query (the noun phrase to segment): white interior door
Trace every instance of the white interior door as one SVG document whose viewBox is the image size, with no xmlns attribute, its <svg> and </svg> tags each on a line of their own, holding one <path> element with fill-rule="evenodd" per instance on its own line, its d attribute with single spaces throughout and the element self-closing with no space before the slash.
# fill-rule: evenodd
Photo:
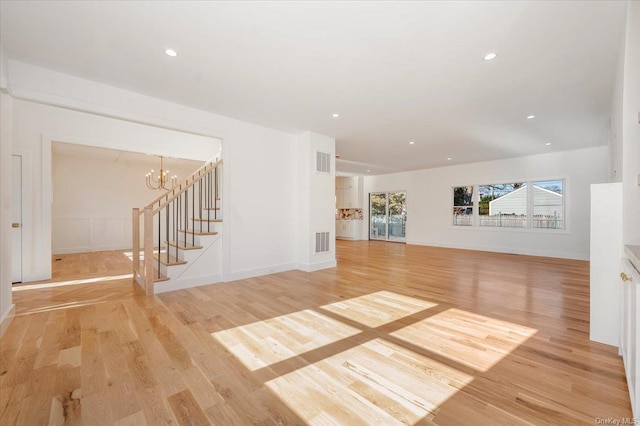
<svg viewBox="0 0 640 426">
<path fill-rule="evenodd" d="M 12 155 L 12 198 L 11 202 L 12 210 L 12 232 L 11 236 L 12 244 L 12 282 L 22 282 L 22 157 L 17 155 Z"/>
</svg>

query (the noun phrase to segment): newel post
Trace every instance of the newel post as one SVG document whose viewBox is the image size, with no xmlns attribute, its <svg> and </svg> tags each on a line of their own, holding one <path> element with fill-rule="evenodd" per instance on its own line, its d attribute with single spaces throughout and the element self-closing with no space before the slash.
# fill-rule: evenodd
<svg viewBox="0 0 640 426">
<path fill-rule="evenodd" d="M 139 274 L 140 270 L 140 247 L 139 220 L 140 222 L 139 216 L 140 216 L 138 208 L 132 208 L 132 251 L 133 273 L 134 280 L 136 280 L 136 274 Z"/>
<path fill-rule="evenodd" d="M 145 207 L 144 210 L 144 273 L 143 278 L 145 285 L 145 291 L 147 296 L 150 296 L 154 294 L 153 265 L 153 212 L 152 207 Z"/>
</svg>

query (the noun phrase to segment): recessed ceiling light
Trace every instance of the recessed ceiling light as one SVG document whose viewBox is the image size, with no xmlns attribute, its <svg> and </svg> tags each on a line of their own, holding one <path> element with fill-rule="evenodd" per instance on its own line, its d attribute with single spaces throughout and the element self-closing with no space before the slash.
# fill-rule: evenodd
<svg viewBox="0 0 640 426">
<path fill-rule="evenodd" d="M 339 118 L 339 114 L 335 113 L 331 115 L 333 116 L 331 117 L 335 118 Z"/>
<path fill-rule="evenodd" d="M 451 161 L 452 159 L 452 157 L 447 157 L 447 161 Z"/>
<path fill-rule="evenodd" d="M 525 118 L 530 119 L 534 119 L 535 117 L 535 115 L 529 115 Z"/>
<path fill-rule="evenodd" d="M 367 173 L 371 172 L 369 171 L 371 170 L 367 169 Z"/>
<path fill-rule="evenodd" d="M 410 141 L 409 143 L 410 145 L 414 145 L 415 143 L 415 141 Z"/>
<path fill-rule="evenodd" d="M 545 142 L 545 146 L 549 146 L 553 144 L 551 142 L 547 142 L 546 144 Z"/>
<path fill-rule="evenodd" d="M 177 56 L 177 52 L 175 50 L 171 49 L 167 49 L 163 52 L 165 52 L 165 54 L 171 57 L 175 57 Z"/>
<path fill-rule="evenodd" d="M 497 54 L 492 52 L 485 55 L 483 59 L 486 61 L 489 61 L 495 59 L 497 56 Z"/>
</svg>

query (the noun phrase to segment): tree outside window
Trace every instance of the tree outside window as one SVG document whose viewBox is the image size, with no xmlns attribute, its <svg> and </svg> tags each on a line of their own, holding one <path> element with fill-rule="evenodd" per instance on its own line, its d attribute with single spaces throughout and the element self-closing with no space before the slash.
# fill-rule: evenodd
<svg viewBox="0 0 640 426">
<path fill-rule="evenodd" d="M 453 187 L 453 226 L 469 226 L 473 225 L 473 186 Z"/>
</svg>

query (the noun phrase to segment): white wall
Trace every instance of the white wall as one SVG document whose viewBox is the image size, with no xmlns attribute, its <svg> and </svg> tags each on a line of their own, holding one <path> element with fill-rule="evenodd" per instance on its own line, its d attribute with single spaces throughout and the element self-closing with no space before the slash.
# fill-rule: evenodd
<svg viewBox="0 0 640 426">
<path fill-rule="evenodd" d="M 8 94 L 0 93 L 0 324 L 0 331 L 5 329 L 2 325 L 8 324 L 8 320 L 4 322 L 12 308 L 11 281 L 11 204 L 12 154 L 11 136 L 12 134 L 12 99 Z"/>
<path fill-rule="evenodd" d="M 446 167 L 387 175 L 365 177 L 364 188 L 365 205 L 364 218 L 368 217 L 368 197 L 370 192 L 407 190 L 407 243 L 556 257 L 582 259 L 589 259 L 589 236 L 590 184 L 607 182 L 607 146 L 594 148 Z M 475 227 L 455 227 L 451 225 L 452 187 L 491 183 L 549 179 L 565 178 L 567 230 L 559 231 L 541 230 L 491 229 Z M 368 219 L 363 222 L 363 236 L 368 237 Z"/>
<path fill-rule="evenodd" d="M 224 227 L 227 239 L 223 239 L 223 244 L 228 241 L 229 264 L 223 267 L 223 280 L 227 281 L 288 270 L 295 268 L 295 178 L 295 136 L 281 132 L 245 123 L 236 122 L 220 134 L 225 136 L 223 174 L 225 184 L 222 196 Z"/>
<path fill-rule="evenodd" d="M 12 145 L 11 141 L 12 125 L 12 98 L 6 94 L 7 84 L 7 64 L 8 60 L 0 43 L 0 164 L 0 337 L 11 320 L 7 317 L 12 308 L 11 285 L 11 238 L 10 234 L 11 214 L 11 207 L 10 203 L 11 191 Z"/>
<path fill-rule="evenodd" d="M 640 244 L 640 185 L 640 125 L 640 2 L 630 0 L 628 7 L 624 63 L 624 84 L 622 108 L 623 192 L 623 236 L 625 244 Z"/>
<path fill-rule="evenodd" d="M 609 149 L 609 182 L 622 182 L 623 176 L 623 148 L 622 101 L 624 85 L 625 39 L 626 41 L 625 33 L 623 32 L 620 42 L 618 57 L 618 61 L 613 89 L 611 107 Z"/>
<path fill-rule="evenodd" d="M 618 64 L 612 97 L 611 114 L 610 168 L 617 172 L 610 180 L 623 182 L 623 244 L 640 244 L 640 188 L 639 184 L 640 174 L 640 108 L 640 52 L 640 6 L 638 2 L 628 1 L 627 17 L 625 31 L 621 40 Z"/>
<path fill-rule="evenodd" d="M 295 253 L 296 241 L 296 147 L 297 139 L 294 135 L 172 103 L 15 61 L 8 61 L 11 92 L 16 99 L 15 130 L 14 148 L 31 150 L 36 163 L 42 154 L 39 146 L 53 134 L 62 136 L 54 140 L 152 153 L 151 145 L 132 135 L 136 132 L 131 125 L 145 124 L 158 130 L 171 129 L 222 139 L 223 150 L 222 201 L 224 223 L 223 248 L 223 280 L 231 280 L 294 268 L 298 264 Z M 37 235 L 47 235 L 45 223 L 51 215 L 46 208 L 48 201 L 41 191 L 43 177 L 51 174 L 45 165 L 37 163 L 32 173 L 34 184 L 41 186 L 33 189 L 35 210 L 42 213 L 31 221 Z M 49 265 L 50 243 L 44 240 L 41 251 L 31 251 L 38 262 L 37 272 L 47 274 L 44 265 Z M 176 157 L 190 158 L 191 148 L 181 140 L 162 145 L 163 149 L 171 149 Z M 326 209 L 333 212 L 331 203 Z M 93 125 L 100 122 L 105 125 Z"/>
<path fill-rule="evenodd" d="M 335 140 L 331 138 L 310 132 L 307 132 L 298 136 L 297 145 L 297 196 L 296 223 L 297 258 L 298 268 L 307 271 L 311 271 L 336 266 L 335 248 Z M 315 253 L 315 234 L 320 232 L 330 232 L 328 253 Z M 316 155 L 317 151 L 330 154 L 331 161 L 329 173 L 316 172 Z"/>
<path fill-rule="evenodd" d="M 146 187 L 144 175 L 152 168 L 159 170 L 159 157 L 156 162 L 135 160 L 131 161 L 96 158 L 58 153 L 54 152 L 52 158 L 52 178 L 53 188 L 52 211 L 52 254 L 85 252 L 131 248 L 132 208 L 141 207 L 156 198 L 161 192 Z M 191 161 L 187 162 L 181 161 L 178 167 L 175 160 L 165 158 L 165 169 L 169 169 L 172 175 L 177 174 L 180 179 L 184 179 L 201 166 L 202 162 Z"/>
<path fill-rule="evenodd" d="M 0 89 L 7 89 L 8 82 L 7 78 L 8 72 L 8 59 L 5 54 L 4 47 L 0 43 Z"/>
<path fill-rule="evenodd" d="M 220 150 L 220 140 L 197 136 L 136 123 L 18 99 L 13 100 L 13 152 L 23 154 L 23 166 L 26 174 L 24 182 L 28 196 L 23 199 L 23 210 L 29 213 L 30 217 L 25 220 L 23 231 L 23 282 L 51 278 L 51 203 L 52 199 L 51 170 L 51 144 L 56 141 L 100 147 L 134 151 L 174 157 L 182 157 L 204 161 L 214 156 Z"/>
</svg>

